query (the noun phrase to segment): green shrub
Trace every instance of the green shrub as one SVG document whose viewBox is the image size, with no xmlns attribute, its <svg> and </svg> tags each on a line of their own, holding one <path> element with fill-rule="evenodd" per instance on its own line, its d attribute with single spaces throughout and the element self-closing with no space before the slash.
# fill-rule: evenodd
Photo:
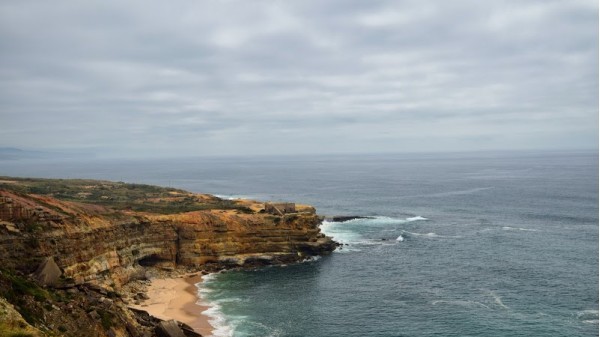
<svg viewBox="0 0 600 337">
<path fill-rule="evenodd" d="M 101 323 L 104 329 L 106 330 L 110 329 L 113 325 L 113 323 L 114 315 L 111 313 L 103 310 L 99 310 L 98 312 L 101 318 Z"/>
</svg>

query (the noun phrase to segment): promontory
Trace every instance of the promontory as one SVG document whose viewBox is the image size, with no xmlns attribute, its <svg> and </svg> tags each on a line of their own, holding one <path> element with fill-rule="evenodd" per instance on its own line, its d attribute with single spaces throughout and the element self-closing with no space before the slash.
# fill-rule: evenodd
<svg viewBox="0 0 600 337">
<path fill-rule="evenodd" d="M 311 206 L 289 203 L 265 203 L 249 200 L 228 200 L 205 194 L 197 194 L 178 189 L 119 182 L 86 180 L 39 179 L 0 177 L 0 331 L 0 336 L 79 336 L 102 337 L 129 336 L 133 337 L 168 336 L 200 336 L 178 322 L 164 322 L 129 306 L 133 298 L 142 294 L 132 294 L 127 285 L 147 278 L 149 274 L 177 272 L 210 272 L 232 268 L 251 268 L 268 265 L 299 262 L 314 256 L 327 254 L 335 249 L 338 244 L 320 232 L 319 225 L 322 219 Z"/>
</svg>

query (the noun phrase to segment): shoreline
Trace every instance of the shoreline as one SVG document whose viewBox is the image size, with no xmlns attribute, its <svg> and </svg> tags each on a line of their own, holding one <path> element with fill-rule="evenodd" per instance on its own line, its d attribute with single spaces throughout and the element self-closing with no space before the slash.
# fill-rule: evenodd
<svg viewBox="0 0 600 337">
<path fill-rule="evenodd" d="M 202 313 L 211 308 L 210 306 L 198 304 L 201 300 L 196 284 L 203 281 L 203 277 L 198 274 L 190 274 L 179 277 L 171 278 L 155 278 L 151 280 L 145 291 L 146 299 L 138 305 L 131 306 L 145 311 L 157 318 L 165 320 L 173 319 L 183 323 L 189 326 L 196 332 L 205 337 L 213 336 L 215 328 L 210 322 L 211 317 Z"/>
</svg>

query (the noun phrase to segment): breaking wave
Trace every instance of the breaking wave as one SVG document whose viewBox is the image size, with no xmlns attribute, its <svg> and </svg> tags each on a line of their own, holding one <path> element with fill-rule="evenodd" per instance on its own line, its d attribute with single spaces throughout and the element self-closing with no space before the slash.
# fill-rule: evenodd
<svg viewBox="0 0 600 337">
<path fill-rule="evenodd" d="M 404 219 L 408 222 L 418 221 L 423 220 L 428 220 L 430 219 L 420 216 L 414 216 L 416 217 L 411 217 Z"/>
<path fill-rule="evenodd" d="M 212 337 L 231 337 L 239 335 L 244 336 L 248 336 L 249 330 L 252 331 L 252 336 L 258 330 L 261 336 L 270 337 L 275 337 L 282 336 L 285 332 L 280 328 L 274 328 L 253 320 L 249 316 L 224 314 L 222 305 L 233 302 L 245 302 L 245 299 L 234 297 L 228 297 L 208 300 L 206 295 L 214 292 L 207 285 L 216 281 L 218 273 L 203 276 L 203 281 L 196 284 L 200 299 L 198 305 L 208 306 L 209 308 L 203 311 L 202 314 L 209 317 L 209 323 L 213 326 Z"/>
<path fill-rule="evenodd" d="M 358 218 L 345 221 L 333 221 L 325 220 L 321 225 L 321 231 L 343 245 L 341 249 L 335 250 L 338 252 L 344 252 L 361 251 L 356 245 L 382 245 L 381 239 L 369 239 L 367 233 L 375 231 L 381 231 L 381 228 L 393 228 L 394 225 L 398 231 L 397 226 L 417 221 L 425 221 L 429 219 L 421 216 L 406 217 L 402 219 L 384 216 L 376 216 L 372 217 Z M 394 240 L 401 243 L 405 238 L 401 235 Z"/>
<path fill-rule="evenodd" d="M 218 301 L 213 301 L 207 300 L 207 295 L 214 291 L 206 286 L 215 281 L 218 273 L 212 273 L 202 277 L 202 282 L 197 283 L 196 286 L 198 289 L 198 295 L 200 299 L 198 304 L 208 306 L 208 309 L 202 312 L 202 314 L 209 317 L 209 323 L 214 327 L 212 336 L 217 337 L 232 337 L 235 331 L 234 326 L 229 325 L 225 316 L 222 311 L 222 308 Z"/>
<path fill-rule="evenodd" d="M 209 317 L 209 323 L 214 327 L 212 336 L 217 337 L 232 337 L 234 333 L 235 329 L 227 323 L 227 321 L 225 317 L 221 311 L 221 307 L 215 303 L 212 302 L 208 303 L 201 303 L 208 305 L 210 308 L 201 313 Z"/>
</svg>

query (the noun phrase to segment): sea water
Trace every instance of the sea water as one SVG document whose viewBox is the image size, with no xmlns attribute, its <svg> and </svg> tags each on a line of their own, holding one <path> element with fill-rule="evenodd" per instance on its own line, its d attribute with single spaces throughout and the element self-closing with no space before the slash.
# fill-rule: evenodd
<svg viewBox="0 0 600 337">
<path fill-rule="evenodd" d="M 234 198 L 292 201 L 313 204 L 322 215 L 356 215 L 369 217 L 345 222 L 324 221 L 321 230 L 345 245 L 329 256 L 295 265 L 213 274 L 200 285 L 203 300 L 213 305 L 209 312 L 220 336 L 310 336 L 598 336 L 598 152 L 501 153 L 255 157 L 251 158 L 205 158 L 143 161 L 47 162 L 33 165 L 20 161 L 0 162 L 0 174 L 9 175 L 107 179 L 172 186 Z"/>
</svg>

